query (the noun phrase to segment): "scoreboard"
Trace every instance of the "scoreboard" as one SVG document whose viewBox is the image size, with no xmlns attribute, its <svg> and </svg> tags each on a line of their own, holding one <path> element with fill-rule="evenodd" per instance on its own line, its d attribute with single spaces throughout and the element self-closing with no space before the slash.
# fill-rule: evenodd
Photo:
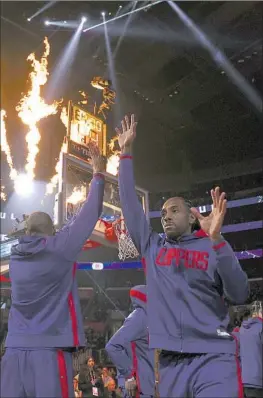
<svg viewBox="0 0 263 398">
<path fill-rule="evenodd" d="M 69 153 L 85 161 L 89 161 L 89 152 L 87 146 L 89 142 L 93 142 L 97 144 L 102 154 L 106 157 L 106 151 L 107 147 L 106 142 L 106 125 L 101 119 L 69 101 L 68 110 L 68 121 L 69 119 L 67 136 L 68 140 L 68 153 Z"/>
</svg>

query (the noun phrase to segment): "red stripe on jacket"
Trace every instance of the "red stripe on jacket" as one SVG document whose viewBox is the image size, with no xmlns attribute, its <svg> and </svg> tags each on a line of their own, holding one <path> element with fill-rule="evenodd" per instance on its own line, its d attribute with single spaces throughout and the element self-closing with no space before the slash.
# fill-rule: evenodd
<svg viewBox="0 0 263 398">
<path fill-rule="evenodd" d="M 130 297 L 133 297 L 138 299 L 146 303 L 147 302 L 147 298 L 146 294 L 142 293 L 142 292 L 135 290 L 132 289 L 130 292 Z"/>
<path fill-rule="evenodd" d="M 59 373 L 59 377 L 61 389 L 61 398 L 69 398 L 69 394 L 68 381 L 67 371 L 66 362 L 64 354 L 62 350 L 58 350 L 57 353 L 58 367 Z"/>
<path fill-rule="evenodd" d="M 77 316 L 75 307 L 74 300 L 72 292 L 70 292 L 68 296 L 68 301 L 69 309 L 71 320 L 72 327 L 73 341 L 74 346 L 79 346 L 78 327 Z M 75 277 L 77 267 L 77 265 L 78 264 L 74 263 L 73 270 L 73 280 Z"/>
<path fill-rule="evenodd" d="M 239 345 L 238 340 L 236 336 L 232 334 L 232 336 L 235 340 L 236 346 L 235 356 L 236 364 L 237 380 L 238 384 L 238 398 L 244 398 L 243 386 L 242 375 L 241 366 L 239 356 Z"/>
</svg>

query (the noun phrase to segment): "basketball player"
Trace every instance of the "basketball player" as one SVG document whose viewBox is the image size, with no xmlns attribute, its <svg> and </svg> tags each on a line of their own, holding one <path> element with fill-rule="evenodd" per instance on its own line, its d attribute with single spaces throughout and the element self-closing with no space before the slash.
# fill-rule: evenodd
<svg viewBox="0 0 263 398">
<path fill-rule="evenodd" d="M 263 398 L 263 357 L 263 330 L 262 303 L 259 301 L 255 301 L 252 305 L 252 315 L 248 319 L 243 321 L 239 331 L 240 352 L 242 371 L 242 379 L 246 397 L 255 398 Z"/>
<path fill-rule="evenodd" d="M 119 173 L 119 186 L 122 209 L 127 228 L 138 251 L 145 260 L 146 266 L 148 301 L 147 307 L 150 348 L 159 349 L 159 368 L 155 368 L 156 380 L 159 384 L 159 393 L 161 397 L 173 397 L 218 398 L 241 397 L 243 392 L 239 366 L 236 354 L 236 342 L 228 331 L 229 320 L 228 309 L 223 300 L 223 294 L 233 303 L 243 304 L 248 296 L 248 281 L 232 249 L 220 233 L 227 207 L 225 193 L 220 193 L 219 187 L 211 191 L 213 209 L 209 216 L 203 216 L 181 197 L 170 198 L 163 206 L 161 213 L 161 219 L 165 234 L 164 238 L 151 230 L 136 195 L 131 152 L 136 133 L 136 124 L 132 115 L 131 120 L 127 117 L 122 123 L 122 133 L 117 129 L 121 151 L 121 157 Z M 201 228 L 198 232 L 193 229 L 198 219 Z"/>
<path fill-rule="evenodd" d="M 19 244 L 12 248 L 9 271 L 12 285 L 12 304 L 9 317 L 5 354 L 1 362 L 1 397 L 8 398 L 22 398 L 26 397 L 49 398 L 59 397 L 66 398 L 74 396 L 73 383 L 72 351 L 86 345 L 76 279 L 76 266 L 75 262 L 85 242 L 91 234 L 101 213 L 102 209 L 104 186 L 104 162 L 96 146 L 90 144 L 90 149 L 93 166 L 93 176 L 88 197 L 76 217 L 55 235 L 52 221 L 48 214 L 41 212 L 32 213 L 28 218 L 26 236 L 19 237 Z"/>
<path fill-rule="evenodd" d="M 116 367 L 120 378 L 126 378 L 125 387 L 129 396 L 136 396 L 136 389 L 141 397 L 150 397 L 154 395 L 154 350 L 149 350 L 148 331 L 146 305 L 147 299 L 146 290 L 146 286 L 140 285 L 131 289 L 130 294 L 134 310 L 125 321 L 123 325 L 113 336 L 106 345 L 106 350 L 112 361 Z"/>
</svg>

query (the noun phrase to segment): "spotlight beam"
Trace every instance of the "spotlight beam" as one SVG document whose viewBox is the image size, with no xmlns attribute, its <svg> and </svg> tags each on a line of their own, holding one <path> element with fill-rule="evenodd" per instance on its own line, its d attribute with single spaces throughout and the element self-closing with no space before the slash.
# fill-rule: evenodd
<svg viewBox="0 0 263 398">
<path fill-rule="evenodd" d="M 128 17 L 125 23 L 122 34 L 119 38 L 113 53 L 113 58 L 115 58 L 120 46 L 122 43 L 126 33 L 128 27 L 131 21 L 132 15 L 132 13 L 128 16 Z M 137 3 L 137 1 L 136 0 L 132 6 L 132 8 L 131 12 L 132 12 L 135 10 Z"/>
<path fill-rule="evenodd" d="M 62 83 L 65 78 L 70 71 L 75 58 L 77 52 L 82 30 L 83 30 L 84 21 L 82 19 L 72 37 L 66 46 L 51 76 L 47 92 L 48 97 L 52 99 L 56 92 L 57 93 L 61 91 L 62 87 Z"/>
<path fill-rule="evenodd" d="M 24 32 L 38 39 L 42 38 L 41 37 L 41 36 L 33 32 L 32 32 L 25 28 L 13 21 L 9 19 L 4 17 L 1 14 L 1 19 L 6 22 L 14 26 Z"/>
<path fill-rule="evenodd" d="M 39 15 L 43 12 L 56 4 L 58 2 L 55 0 L 51 1 L 50 1 L 38 10 L 38 11 L 28 18 L 27 19 L 28 21 L 32 21 L 32 19 Z"/>
<path fill-rule="evenodd" d="M 72 30 L 73 29 L 77 29 L 79 26 L 79 22 L 75 21 L 66 21 L 62 20 L 60 21 L 45 21 L 45 26 L 54 27 L 59 27 L 64 29 L 62 30 L 68 29 Z"/>
<path fill-rule="evenodd" d="M 122 18 L 129 15 L 146 9 L 163 2 L 163 0 L 159 0 L 150 4 L 148 4 L 144 6 L 123 14 L 115 17 L 106 21 L 95 25 L 87 28 L 84 30 L 83 31 L 84 33 L 91 30 L 104 25 Z"/>
<path fill-rule="evenodd" d="M 105 15 L 103 15 L 104 27 L 104 33 L 105 37 L 106 49 L 108 61 L 108 66 L 110 78 L 112 82 L 113 86 L 114 90 L 115 88 L 116 93 L 118 93 L 118 90 L 116 77 L 114 63 L 113 56 L 112 54 L 110 40 L 106 23 Z M 117 102 L 116 104 L 116 114 L 114 111 L 114 118 L 117 119 L 113 122 L 117 123 L 121 115 L 120 114 L 119 104 Z M 117 96 L 117 100 L 118 102 L 118 94 Z"/>
<path fill-rule="evenodd" d="M 205 33 L 198 27 L 190 17 L 188 17 L 178 5 L 172 1 L 168 0 L 168 3 L 178 16 L 185 26 L 189 28 L 193 35 L 202 47 L 206 49 L 211 56 L 215 63 L 223 69 L 228 77 L 231 81 L 240 91 L 255 108 L 258 112 L 262 113 L 262 98 L 258 93 L 247 81 L 243 76 L 232 64 L 225 55 L 219 48 L 215 46 Z"/>
</svg>

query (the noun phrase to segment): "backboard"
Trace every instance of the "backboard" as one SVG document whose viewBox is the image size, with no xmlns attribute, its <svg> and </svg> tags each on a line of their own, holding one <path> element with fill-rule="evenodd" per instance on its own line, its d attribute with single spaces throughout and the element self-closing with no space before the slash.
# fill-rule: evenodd
<svg viewBox="0 0 263 398">
<path fill-rule="evenodd" d="M 63 153 L 63 161 L 62 180 L 61 191 L 58 197 L 58 223 L 60 227 L 70 220 L 75 213 L 80 209 L 81 205 L 88 195 L 89 189 L 89 185 L 92 179 L 93 172 L 90 164 L 75 157 L 69 154 Z M 111 222 L 122 217 L 119 194 L 118 183 L 118 178 L 106 173 L 105 176 L 105 188 L 103 206 L 103 211 L 101 217 L 102 221 L 98 221 L 91 239 L 100 243 L 112 246 L 113 243 L 107 241 L 105 237 L 105 222 Z M 137 194 L 147 216 L 148 214 L 148 193 L 144 190 L 136 187 Z"/>
</svg>

